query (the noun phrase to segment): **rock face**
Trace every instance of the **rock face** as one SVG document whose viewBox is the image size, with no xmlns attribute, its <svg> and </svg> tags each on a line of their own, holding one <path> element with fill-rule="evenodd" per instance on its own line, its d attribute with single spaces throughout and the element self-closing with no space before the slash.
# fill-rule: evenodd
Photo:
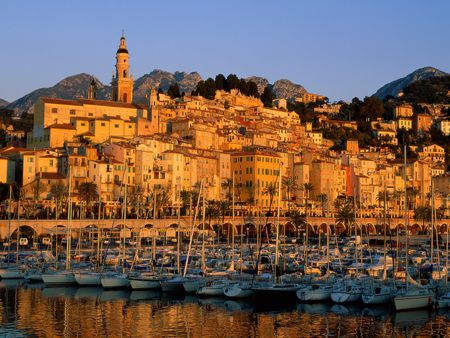
<svg viewBox="0 0 450 338">
<path fill-rule="evenodd" d="M 264 78 L 255 76 L 252 76 L 247 78 L 244 80 L 256 82 L 259 92 L 261 95 L 267 85 L 270 85 L 277 98 L 284 98 L 291 101 L 295 100 L 295 98 L 301 94 L 307 92 L 303 86 L 294 83 L 289 80 L 285 79 L 281 79 L 274 82 L 274 84 L 270 84 L 268 80 Z"/>
<path fill-rule="evenodd" d="M 189 73 L 179 72 L 171 73 L 163 70 L 155 69 L 150 73 L 144 75 L 135 81 L 134 86 L 134 101 L 137 103 L 144 103 L 146 100 L 145 96 L 148 94 L 151 88 L 160 88 L 165 91 L 174 83 L 178 83 L 181 92 L 189 93 L 194 90 L 197 84 L 203 78 L 196 72 Z"/>
<path fill-rule="evenodd" d="M 93 78 L 96 82 L 97 86 L 97 98 L 103 100 L 111 100 L 111 86 L 105 85 L 98 79 L 86 73 L 82 73 L 76 75 L 70 76 L 62 80 L 52 87 L 38 89 L 9 104 L 5 107 L 15 110 L 17 114 L 24 112 L 33 113 L 33 104 L 41 97 L 54 97 L 66 99 L 86 98 L 89 85 Z M 162 70 L 156 69 L 151 72 L 135 80 L 134 85 L 134 93 L 133 102 L 138 103 L 144 103 L 147 101 L 146 96 L 149 92 L 151 88 L 160 88 L 165 91 L 174 83 L 178 83 L 179 87 L 182 92 L 189 93 L 196 88 L 197 83 L 202 79 L 199 73 L 195 72 L 188 73 L 184 72 L 178 72 L 172 73 Z M 301 85 L 295 84 L 288 80 L 278 80 L 271 86 L 276 96 L 292 100 L 301 93 L 306 91 Z M 268 80 L 261 77 L 253 76 L 246 79 L 254 81 L 258 85 L 258 90 L 261 94 L 265 87 L 270 84 Z"/>
<path fill-rule="evenodd" d="M 5 100 L 1 99 L 0 99 L 0 108 L 3 107 L 7 106 L 7 105 L 10 103 Z"/>
<path fill-rule="evenodd" d="M 245 78 L 246 81 L 251 81 L 255 83 L 256 83 L 258 90 L 259 94 L 262 94 L 265 88 L 269 83 L 269 81 L 265 78 L 260 77 L 256 76 L 253 76 Z"/>
<path fill-rule="evenodd" d="M 291 101 L 295 100 L 295 98 L 301 94 L 305 93 L 306 91 L 304 87 L 298 84 L 296 84 L 286 79 L 282 79 L 274 82 L 272 89 L 275 94 L 277 98 L 284 98 Z"/>
<path fill-rule="evenodd" d="M 36 90 L 9 104 L 7 107 L 14 110 L 18 113 L 27 111 L 26 112 L 32 113 L 34 103 L 41 97 L 55 97 L 64 99 L 85 98 L 87 97 L 87 92 L 89 85 L 93 78 L 96 82 L 97 88 L 97 99 L 111 99 L 111 90 L 109 86 L 105 86 L 96 78 L 86 73 L 83 73 L 68 77 L 59 82 L 55 86 L 48 88 L 41 88 Z"/>
<path fill-rule="evenodd" d="M 420 80 L 427 79 L 431 77 L 440 76 L 450 75 L 438 69 L 431 67 L 425 67 L 416 70 L 408 75 L 404 77 L 391 82 L 385 85 L 378 90 L 374 95 L 378 98 L 383 99 L 389 95 L 396 97 L 402 92 L 405 87 L 414 82 Z"/>
</svg>

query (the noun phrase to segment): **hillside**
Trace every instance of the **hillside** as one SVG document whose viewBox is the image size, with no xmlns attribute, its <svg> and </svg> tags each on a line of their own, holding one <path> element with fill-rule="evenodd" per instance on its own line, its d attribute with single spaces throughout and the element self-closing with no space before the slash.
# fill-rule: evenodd
<svg viewBox="0 0 450 338">
<path fill-rule="evenodd" d="M 396 97 L 403 92 L 404 88 L 417 81 L 427 79 L 433 77 L 437 77 L 449 75 L 449 74 L 438 69 L 431 67 L 425 67 L 416 70 L 404 77 L 391 82 L 381 87 L 374 95 L 378 98 L 383 99 L 388 96 Z"/>
</svg>

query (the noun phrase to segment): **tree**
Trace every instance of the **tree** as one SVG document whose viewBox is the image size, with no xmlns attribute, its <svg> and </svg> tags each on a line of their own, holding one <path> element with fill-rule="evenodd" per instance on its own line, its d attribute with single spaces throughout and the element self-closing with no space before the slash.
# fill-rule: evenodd
<svg viewBox="0 0 450 338">
<path fill-rule="evenodd" d="M 129 194 L 128 203 L 131 207 L 132 214 L 133 213 L 135 213 L 138 218 L 145 217 L 146 209 L 146 198 L 143 187 L 139 185 L 136 186 L 134 186 Z"/>
<path fill-rule="evenodd" d="M 336 221 L 342 223 L 345 227 L 347 231 L 351 231 L 350 227 L 354 222 L 355 221 L 355 217 L 352 198 L 344 196 L 340 196 L 335 200 L 334 205 L 334 207 L 336 211 L 337 214 Z"/>
<path fill-rule="evenodd" d="M 305 214 L 308 215 L 308 202 L 310 195 L 310 194 L 314 189 L 314 187 L 312 183 L 306 182 L 308 183 L 304 183 L 301 187 L 301 191 L 302 189 L 305 193 Z"/>
<path fill-rule="evenodd" d="M 230 91 L 233 89 L 238 89 L 239 87 L 239 78 L 234 74 L 230 74 L 227 76 L 226 83 L 226 87 L 224 88 L 226 91 Z"/>
<path fill-rule="evenodd" d="M 175 83 L 171 85 L 170 85 L 167 93 L 170 97 L 172 99 L 178 98 L 182 96 L 180 92 L 180 88 L 178 84 L 179 83 Z"/>
<path fill-rule="evenodd" d="M 84 182 L 79 185 L 78 191 L 79 195 L 81 201 L 85 202 L 87 210 L 91 211 L 91 203 L 99 199 L 98 198 L 97 185 L 93 182 Z"/>
<path fill-rule="evenodd" d="M 324 210 L 325 210 L 325 206 L 328 201 L 328 196 L 326 194 L 322 193 L 317 196 L 318 201 L 321 203 L 322 211 L 322 218 L 325 215 Z"/>
<path fill-rule="evenodd" d="M 284 177 L 282 181 L 283 186 L 286 190 L 288 202 L 288 210 L 290 213 L 291 203 L 291 199 L 292 201 L 291 194 L 292 192 L 297 190 L 298 189 L 297 185 L 295 181 L 296 180 L 291 177 Z"/>
<path fill-rule="evenodd" d="M 269 184 L 263 189 L 262 194 L 265 195 L 269 195 L 269 210 L 267 215 L 271 215 L 272 211 L 273 200 L 275 195 L 276 195 L 278 190 L 277 185 L 277 184 L 273 182 L 269 182 Z"/>
<path fill-rule="evenodd" d="M 225 90 L 226 88 L 226 79 L 224 75 L 222 74 L 217 74 L 215 78 L 216 89 L 219 90 Z"/>
<path fill-rule="evenodd" d="M 266 86 L 261 96 L 261 100 L 263 103 L 265 107 L 272 107 L 272 102 L 275 97 L 275 96 L 270 86 L 268 86 L 270 85 Z"/>
<path fill-rule="evenodd" d="M 233 195 L 232 194 L 233 185 L 233 181 L 231 178 L 227 178 L 223 180 L 221 184 L 222 188 L 226 189 L 227 190 L 226 195 L 226 197 L 230 203 L 232 200 Z"/>
<path fill-rule="evenodd" d="M 59 183 L 52 185 L 50 191 L 51 199 L 52 197 L 55 201 L 56 205 L 56 218 L 60 218 L 59 217 L 62 211 L 67 200 L 68 193 L 68 189 L 65 185 L 60 182 Z"/>
<path fill-rule="evenodd" d="M 293 210 L 289 215 L 290 222 L 295 226 L 298 231 L 301 228 L 303 228 L 308 225 L 307 224 L 305 214 L 301 213 L 297 210 Z"/>
</svg>

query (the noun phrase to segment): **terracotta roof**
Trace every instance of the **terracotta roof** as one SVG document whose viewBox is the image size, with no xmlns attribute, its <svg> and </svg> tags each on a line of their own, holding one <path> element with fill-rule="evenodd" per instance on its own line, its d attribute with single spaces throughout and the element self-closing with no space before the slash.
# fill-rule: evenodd
<svg viewBox="0 0 450 338">
<path fill-rule="evenodd" d="M 41 97 L 41 100 L 45 103 L 63 104 L 68 105 L 75 105 L 80 106 L 88 104 L 93 105 L 109 106 L 114 107 L 124 108 L 143 109 L 147 109 L 146 105 L 141 104 L 127 103 L 113 101 L 101 100 L 92 100 L 86 99 L 70 100 L 57 98 L 45 97 Z"/>
<path fill-rule="evenodd" d="M 57 129 L 62 129 L 75 130 L 77 129 L 70 124 L 53 124 L 48 126 L 44 129 L 52 129 L 50 128 Z"/>
<path fill-rule="evenodd" d="M 64 179 L 67 178 L 63 175 L 59 173 L 54 173 L 42 172 L 40 173 L 41 179 Z"/>
</svg>

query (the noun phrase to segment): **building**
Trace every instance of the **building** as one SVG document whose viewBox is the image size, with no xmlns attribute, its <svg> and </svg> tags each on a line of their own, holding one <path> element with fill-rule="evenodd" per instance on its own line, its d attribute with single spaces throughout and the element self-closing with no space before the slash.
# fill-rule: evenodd
<svg viewBox="0 0 450 338">
<path fill-rule="evenodd" d="M 409 104 L 403 104 L 396 106 L 394 109 L 394 119 L 398 119 L 399 118 L 404 117 L 408 118 L 413 116 L 413 106 Z"/>
</svg>

